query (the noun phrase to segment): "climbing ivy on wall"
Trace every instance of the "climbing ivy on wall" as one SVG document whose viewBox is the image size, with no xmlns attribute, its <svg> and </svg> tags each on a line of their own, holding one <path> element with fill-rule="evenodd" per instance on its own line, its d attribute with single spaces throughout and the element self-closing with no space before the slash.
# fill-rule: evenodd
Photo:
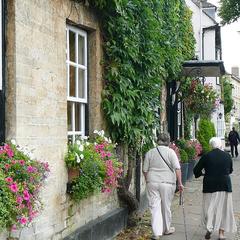
<svg viewBox="0 0 240 240">
<path fill-rule="evenodd" d="M 108 124 L 109 132 L 115 141 L 122 142 L 135 147 L 139 146 L 140 141 L 145 140 L 145 143 L 152 142 L 152 132 L 154 128 L 158 127 L 159 121 L 158 111 L 160 107 L 160 100 L 161 90 L 164 82 L 178 79 L 181 71 L 182 62 L 193 58 L 194 54 L 194 44 L 195 42 L 191 22 L 191 13 L 186 6 L 184 1 L 177 0 L 89 0 L 90 7 L 95 8 L 101 18 L 104 44 L 104 57 L 103 61 L 104 71 L 105 88 L 102 95 L 103 99 L 102 104 Z"/>
</svg>

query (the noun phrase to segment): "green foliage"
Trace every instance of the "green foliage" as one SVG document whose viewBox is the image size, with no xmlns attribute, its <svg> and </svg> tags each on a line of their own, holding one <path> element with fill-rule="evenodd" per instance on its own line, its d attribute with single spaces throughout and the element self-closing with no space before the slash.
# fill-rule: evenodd
<svg viewBox="0 0 240 240">
<path fill-rule="evenodd" d="M 180 157 L 180 158 L 181 163 L 187 163 L 188 161 L 188 156 L 185 150 L 183 149 L 179 149 Z"/>
<path fill-rule="evenodd" d="M 211 148 L 209 144 L 209 140 L 213 137 L 216 136 L 215 128 L 213 123 L 210 120 L 206 119 L 200 119 L 199 124 L 199 129 L 197 133 L 198 139 L 201 144 L 203 149 L 203 153 L 205 153 L 211 150 Z"/>
<path fill-rule="evenodd" d="M 188 146 L 185 150 L 188 156 L 188 160 L 193 160 L 195 158 L 196 152 L 195 148 L 190 146 Z"/>
<path fill-rule="evenodd" d="M 221 0 L 220 2 L 221 6 L 219 12 L 220 17 L 222 18 L 222 22 L 220 22 L 224 25 L 225 24 L 229 24 L 235 21 L 237 21 L 240 16 L 240 1 L 238 0 Z"/>
<path fill-rule="evenodd" d="M 103 62 L 104 70 L 105 88 L 102 95 L 103 99 L 102 104 L 108 124 L 109 131 L 114 141 L 123 142 L 131 146 L 139 147 L 143 138 L 145 144 L 152 144 L 152 133 L 154 129 L 159 127 L 159 116 L 161 87 L 164 81 L 177 79 L 181 71 L 182 62 L 186 59 L 191 59 L 194 55 L 194 44 L 195 42 L 191 22 L 191 13 L 183 1 L 177 0 L 171 0 L 167 1 L 163 0 L 143 0 L 139 1 L 135 0 L 111 0 L 109 1 L 89 0 L 90 6 L 95 8 L 101 17 L 102 21 L 102 28 L 104 40 L 104 57 Z"/>
<path fill-rule="evenodd" d="M 234 100 L 233 102 L 232 91 L 232 87 L 233 89 L 231 82 L 230 84 L 230 80 L 226 77 L 224 77 L 220 80 L 222 81 L 223 91 L 224 107 L 224 111 L 225 115 L 226 115 L 231 112 L 233 106 Z"/>
<path fill-rule="evenodd" d="M 11 192 L 6 183 L 4 174 L 0 171 L 0 231 L 5 228 L 9 228 L 9 226 L 11 226 L 14 221 L 15 223 L 15 219 L 17 216 L 17 211 L 15 211 L 17 205 L 15 201 L 14 197 Z"/>
<path fill-rule="evenodd" d="M 180 156 L 181 162 L 186 162 L 190 160 L 194 159 L 196 152 L 195 148 L 189 144 L 189 142 L 184 139 L 178 139 L 176 142 L 177 147 L 180 149 Z M 187 155 L 187 161 L 185 158 L 185 152 Z M 181 154 L 181 150 L 184 150 L 183 154 L 182 152 Z M 182 158 L 183 156 L 183 160 Z"/>
<path fill-rule="evenodd" d="M 103 185 L 105 174 L 105 168 L 100 163 L 98 166 L 98 162 L 86 160 L 82 162 L 82 163 L 80 176 L 74 180 L 72 184 L 72 188 L 70 193 L 73 199 L 73 200 L 78 201 L 91 195 L 96 191 L 100 192 L 101 188 Z"/>
<path fill-rule="evenodd" d="M 112 143 L 110 139 L 104 136 L 104 131 L 95 131 L 96 135 L 90 140 L 78 140 L 73 144 L 69 143 L 68 147 L 68 151 L 65 157 L 65 162 L 67 166 L 70 170 L 74 169 L 77 170 L 80 175 L 75 177 L 71 182 L 71 187 L 69 188 L 69 192 L 73 200 L 78 201 L 83 200 L 81 199 L 86 198 L 96 192 L 110 192 L 118 186 L 117 180 L 120 176 L 122 172 L 121 163 L 117 160 L 115 152 L 115 144 Z"/>
</svg>

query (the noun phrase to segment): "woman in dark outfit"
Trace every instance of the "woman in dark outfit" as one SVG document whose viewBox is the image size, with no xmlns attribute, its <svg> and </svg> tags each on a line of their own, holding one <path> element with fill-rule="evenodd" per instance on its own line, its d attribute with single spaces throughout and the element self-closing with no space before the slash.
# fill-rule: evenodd
<svg viewBox="0 0 240 240">
<path fill-rule="evenodd" d="M 207 231 L 204 239 L 211 239 L 211 232 L 218 230 L 219 232 L 219 240 L 226 239 L 223 232 L 235 232 L 237 229 L 235 221 L 233 212 L 232 197 L 232 188 L 230 176 L 233 170 L 232 165 L 232 161 L 231 156 L 227 153 L 221 150 L 221 141 L 218 137 L 213 137 L 209 142 L 213 149 L 213 150 L 206 154 L 201 157 L 201 158 L 194 168 L 194 174 L 196 178 L 204 175 L 203 182 L 203 210 L 202 219 Z"/>
</svg>

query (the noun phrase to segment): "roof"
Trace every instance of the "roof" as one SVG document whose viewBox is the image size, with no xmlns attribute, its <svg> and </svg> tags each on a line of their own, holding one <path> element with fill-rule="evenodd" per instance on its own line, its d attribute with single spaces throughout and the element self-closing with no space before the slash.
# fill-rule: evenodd
<svg viewBox="0 0 240 240">
<path fill-rule="evenodd" d="M 206 1 L 202 1 L 202 8 L 213 8 L 217 9 L 218 8 L 214 5 Z M 200 1 L 198 0 L 192 0 L 199 8 L 200 6 Z"/>
<path fill-rule="evenodd" d="M 217 21 L 205 11 L 204 12 L 204 8 L 215 8 L 216 11 L 217 7 L 216 6 L 212 4 L 207 2 L 208 1 L 203 1 L 202 3 L 203 13 L 208 17 L 215 23 L 217 24 Z M 193 3 L 200 8 L 200 4 L 199 0 L 192 0 Z"/>
</svg>

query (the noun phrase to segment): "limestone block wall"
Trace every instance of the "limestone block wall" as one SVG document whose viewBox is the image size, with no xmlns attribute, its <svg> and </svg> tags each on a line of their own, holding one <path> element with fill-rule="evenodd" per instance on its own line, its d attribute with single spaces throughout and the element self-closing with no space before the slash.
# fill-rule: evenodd
<svg viewBox="0 0 240 240">
<path fill-rule="evenodd" d="M 21 239 L 28 240 L 33 239 L 38 240 L 61 239 L 77 228 L 119 206 L 116 193 L 109 196 L 101 194 L 92 197 L 76 205 L 71 202 L 66 194 L 67 173 L 64 160 L 67 144 L 67 93 L 66 44 L 66 23 L 67 19 L 88 32 L 89 58 L 89 88 L 90 132 L 96 129 L 102 129 L 104 125 L 100 104 L 101 100 L 102 80 L 102 71 L 100 63 L 102 53 L 100 32 L 97 18 L 87 7 L 70 0 L 8 0 L 7 5 L 7 81 L 6 122 L 6 135 L 8 139 L 14 138 L 21 145 L 31 148 L 35 157 L 50 164 L 51 174 L 42 193 L 42 197 L 44 204 L 44 211 L 35 221 L 30 228 L 22 230 Z M 4 239 L 3 233 L 0 239 Z"/>
</svg>

